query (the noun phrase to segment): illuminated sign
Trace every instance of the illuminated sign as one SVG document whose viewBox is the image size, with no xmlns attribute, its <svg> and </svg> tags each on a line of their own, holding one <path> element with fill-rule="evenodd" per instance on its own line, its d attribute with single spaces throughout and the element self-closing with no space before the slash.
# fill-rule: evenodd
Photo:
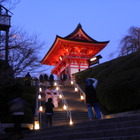
<svg viewBox="0 0 140 140">
<path fill-rule="evenodd" d="M 99 65 L 99 59 L 103 58 L 101 57 L 103 56 L 100 55 L 96 56 L 87 60 L 89 65 L 90 66 L 91 66 L 98 63 Z"/>
</svg>

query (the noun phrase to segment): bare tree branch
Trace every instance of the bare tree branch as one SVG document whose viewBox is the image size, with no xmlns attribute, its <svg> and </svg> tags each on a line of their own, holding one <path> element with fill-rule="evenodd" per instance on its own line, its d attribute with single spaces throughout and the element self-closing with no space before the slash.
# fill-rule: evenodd
<svg viewBox="0 0 140 140">
<path fill-rule="evenodd" d="M 45 43 L 39 42 L 37 34 L 30 35 L 22 29 L 20 28 L 16 28 L 16 30 L 14 29 L 12 29 L 9 35 L 9 63 L 11 67 L 12 65 L 13 71 L 15 76 L 20 75 L 21 72 L 26 71 L 26 72 L 34 70 L 41 66 L 39 56 L 38 58 L 39 51 Z M 3 52 L 2 50 L 5 50 L 4 46 L 0 48 L 0 54 L 4 53 Z"/>
<path fill-rule="evenodd" d="M 138 27 L 133 27 L 132 25 L 128 31 L 128 35 L 124 36 L 125 37 L 121 39 L 120 44 L 121 45 L 120 49 L 119 53 L 120 51 L 119 56 L 129 55 L 127 54 L 129 54 L 140 50 L 140 28 Z"/>
</svg>

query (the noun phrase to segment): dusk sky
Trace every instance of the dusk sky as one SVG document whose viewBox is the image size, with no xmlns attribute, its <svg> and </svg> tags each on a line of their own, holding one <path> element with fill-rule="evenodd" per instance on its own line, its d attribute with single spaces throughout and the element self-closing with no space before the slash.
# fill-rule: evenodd
<svg viewBox="0 0 140 140">
<path fill-rule="evenodd" d="M 110 41 L 110 43 L 99 53 L 104 57 L 101 59 L 101 63 L 108 61 L 116 57 L 117 53 L 110 59 L 109 55 L 118 51 L 119 43 L 122 38 L 126 35 L 128 30 L 131 26 L 135 26 L 140 27 L 140 0 L 39 0 L 21 0 L 21 1 L 16 7 L 16 8 L 11 11 L 13 13 L 12 18 L 12 26 L 19 26 L 23 27 L 25 31 L 29 31 L 30 34 L 36 33 L 40 35 L 39 38 L 40 41 L 44 41 L 47 43 L 44 47 L 43 51 L 41 51 L 40 60 L 42 59 L 50 48 L 54 41 L 57 34 L 58 36 L 64 37 L 68 35 L 73 32 L 79 23 L 81 24 L 84 31 L 92 38 L 98 41 Z"/>
</svg>

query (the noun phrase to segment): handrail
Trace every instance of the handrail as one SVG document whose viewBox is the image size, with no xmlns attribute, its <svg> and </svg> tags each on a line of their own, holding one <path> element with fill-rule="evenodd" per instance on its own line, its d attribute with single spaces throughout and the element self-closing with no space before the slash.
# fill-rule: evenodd
<svg viewBox="0 0 140 140">
<path fill-rule="evenodd" d="M 75 86 L 78 90 L 78 92 L 81 96 L 82 94 L 84 98 L 85 99 L 86 96 L 84 91 L 82 90 L 78 84 L 77 85 L 74 79 L 73 82 L 74 88 Z M 85 100 L 84 100 L 84 103 L 86 103 Z"/>
<path fill-rule="evenodd" d="M 66 112 L 67 110 L 67 116 L 70 120 L 71 123 L 72 119 L 72 114 L 70 110 L 67 102 L 62 91 L 60 90 L 58 91 L 61 96 L 62 94 L 62 102 L 64 106 L 65 104 L 67 108 Z"/>
</svg>

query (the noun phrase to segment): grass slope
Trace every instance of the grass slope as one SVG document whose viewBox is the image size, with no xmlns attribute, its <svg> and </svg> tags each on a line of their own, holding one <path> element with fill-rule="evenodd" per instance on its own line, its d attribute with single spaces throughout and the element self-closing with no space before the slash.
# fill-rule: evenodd
<svg viewBox="0 0 140 140">
<path fill-rule="evenodd" d="M 97 89 L 97 96 L 99 99 L 101 105 L 105 108 L 106 108 L 109 113 L 114 113 L 132 110 L 140 109 L 140 52 L 138 52 L 126 56 L 120 57 L 118 58 L 104 63 L 74 74 L 75 77 L 78 84 L 84 89 L 84 80 L 89 77 L 94 77 L 98 79 L 99 81 Z"/>
</svg>

